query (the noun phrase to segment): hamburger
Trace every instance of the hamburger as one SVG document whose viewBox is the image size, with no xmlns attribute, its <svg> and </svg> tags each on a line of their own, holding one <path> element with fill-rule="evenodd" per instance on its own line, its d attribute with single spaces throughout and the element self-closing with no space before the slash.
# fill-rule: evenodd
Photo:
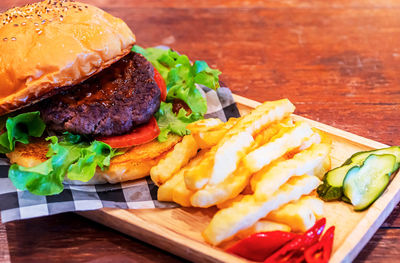
<svg viewBox="0 0 400 263">
<path fill-rule="evenodd" d="M 204 108 L 190 105 L 198 102 L 203 106 L 205 99 L 194 89 L 179 90 L 185 85 L 204 82 L 209 77 L 218 80 L 218 71 L 212 71 L 204 62 L 191 64 L 187 58 L 174 52 L 134 47 L 136 39 L 129 27 L 121 20 L 91 5 L 67 0 L 49 0 L 11 9 L 1 14 L 0 41 L 0 114 L 6 122 L 0 137 L 0 144 L 12 164 L 9 175 L 17 188 L 39 194 L 55 194 L 61 191 L 64 178 L 71 183 L 116 183 L 140 178 L 149 174 L 149 170 L 181 140 L 180 136 L 188 132 L 183 125 L 201 118 L 205 113 Z M 178 71 L 185 67 L 190 68 L 188 75 L 183 75 Z M 173 92 L 167 94 L 165 80 L 174 79 L 167 83 Z M 161 62 L 164 56 L 169 56 L 169 64 Z M 178 121 L 180 125 L 170 125 L 167 121 Z M 197 81 L 178 80 L 183 76 Z M 57 182 L 48 183 L 57 177 Z M 180 77 L 170 77 L 175 74 Z M 39 186 L 43 181 L 45 186 Z M 178 69 L 174 71 L 174 64 Z"/>
</svg>

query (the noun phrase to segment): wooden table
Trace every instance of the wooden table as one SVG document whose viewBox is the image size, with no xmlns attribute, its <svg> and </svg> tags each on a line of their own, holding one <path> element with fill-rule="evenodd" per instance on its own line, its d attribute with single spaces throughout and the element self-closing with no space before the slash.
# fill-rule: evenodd
<svg viewBox="0 0 400 263">
<path fill-rule="evenodd" d="M 138 43 L 143 46 L 168 45 L 194 59 L 202 59 L 223 72 L 222 79 L 235 93 L 258 101 L 271 100 L 287 97 L 297 106 L 297 114 L 391 145 L 400 145 L 400 2 L 393 1 L 336 0 L 332 1 L 318 0 L 309 1 L 293 0 L 266 2 L 262 1 L 222 0 L 137 1 L 129 0 L 94 0 L 88 1 L 125 20 L 136 34 Z M 15 222 L 0 225 L 0 261 L 34 261 L 151 262 L 180 262 L 184 260 L 71 213 L 42 218 Z M 356 261 L 397 261 L 400 255 L 400 209 L 398 206 L 360 254 Z M 1 0 L 0 10 L 33 1 L 19 0 Z"/>
</svg>

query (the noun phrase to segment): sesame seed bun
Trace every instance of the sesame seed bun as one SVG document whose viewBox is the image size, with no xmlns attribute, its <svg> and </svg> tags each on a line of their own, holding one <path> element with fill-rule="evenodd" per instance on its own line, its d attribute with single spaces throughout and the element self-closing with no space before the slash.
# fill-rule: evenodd
<svg viewBox="0 0 400 263">
<path fill-rule="evenodd" d="M 45 1 L 11 9 L 0 15 L 0 116 L 7 113 L 32 104 L 57 93 L 79 83 L 112 64 L 130 52 L 131 48 L 135 43 L 135 36 L 126 24 L 121 20 L 93 6 L 79 2 L 47 0 Z"/>
</svg>

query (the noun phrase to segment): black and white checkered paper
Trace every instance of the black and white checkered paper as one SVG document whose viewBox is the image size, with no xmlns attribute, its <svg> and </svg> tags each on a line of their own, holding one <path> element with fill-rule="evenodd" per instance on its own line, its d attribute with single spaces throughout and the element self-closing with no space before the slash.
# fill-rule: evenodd
<svg viewBox="0 0 400 263">
<path fill-rule="evenodd" d="M 51 196 L 37 196 L 32 194 L 27 191 L 21 191 L 16 189 L 8 177 L 9 162 L 5 159 L 0 159 L 0 203 L 1 219 L 3 223 L 15 220 L 32 218 L 66 212 L 92 210 L 98 209 L 106 207 L 113 208 L 132 209 L 155 208 L 162 208 L 177 207 L 175 203 L 157 202 L 157 188 L 150 179 L 149 177 L 131 182 L 115 184 L 81 185 L 73 185 L 65 184 L 65 188 L 63 192 L 57 195 Z M 205 118 L 218 118 L 225 121 L 232 117 L 239 117 L 239 112 L 234 101 L 230 90 L 226 87 L 222 87 L 215 91 L 205 87 L 200 87 L 207 99 L 208 109 Z"/>
</svg>

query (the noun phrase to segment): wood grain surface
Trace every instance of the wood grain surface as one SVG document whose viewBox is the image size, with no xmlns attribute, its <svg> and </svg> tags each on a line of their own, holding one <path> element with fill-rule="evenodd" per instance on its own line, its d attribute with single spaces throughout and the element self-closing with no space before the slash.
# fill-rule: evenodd
<svg viewBox="0 0 400 263">
<path fill-rule="evenodd" d="M 222 79 L 237 94 L 259 101 L 270 100 L 287 97 L 298 107 L 295 113 L 389 145 L 400 145 L 400 128 L 398 111 L 400 107 L 400 2 L 377 0 L 312 0 L 308 1 L 294 0 L 279 1 L 203 0 L 156 1 L 118 0 L 83 1 L 96 5 L 125 20 L 136 34 L 138 43 L 144 46 L 164 44 L 170 46 L 193 59 L 202 59 L 223 72 Z M 78 261 L 111 262 L 127 261 L 136 262 L 182 262 L 179 258 L 73 214 L 68 213 L 49 217 L 8 223 L 0 226 L 0 261 Z M 385 262 L 398 260 L 400 253 L 400 207 L 397 208 L 360 254 L 356 261 Z M 0 10 L 31 2 L 22 0 L 1 0 Z"/>
</svg>

